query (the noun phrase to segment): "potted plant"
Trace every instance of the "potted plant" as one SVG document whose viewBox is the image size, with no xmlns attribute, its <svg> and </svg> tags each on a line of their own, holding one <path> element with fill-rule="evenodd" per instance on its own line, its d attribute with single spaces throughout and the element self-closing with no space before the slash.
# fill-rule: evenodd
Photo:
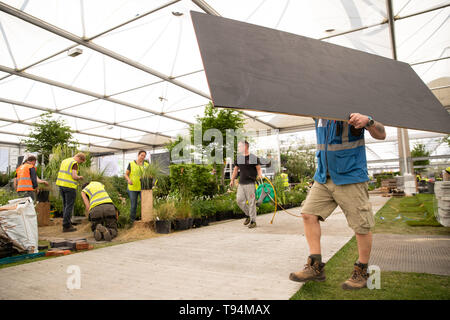
<svg viewBox="0 0 450 320">
<path fill-rule="evenodd" d="M 200 211 L 196 210 L 193 210 L 191 207 L 191 213 L 193 221 L 193 226 L 194 228 L 198 228 L 202 226 L 203 224 L 203 218 Z"/>
<path fill-rule="evenodd" d="M 167 202 L 163 203 L 157 208 L 155 218 L 155 230 L 157 233 L 161 233 L 166 234 L 171 232 L 171 223 L 174 217 L 176 212 L 176 208 L 173 202 Z"/>
<path fill-rule="evenodd" d="M 183 201 L 179 203 L 179 204 L 176 208 L 175 218 L 174 222 L 175 226 L 175 230 L 185 230 L 191 228 L 192 226 L 193 219 L 191 217 L 191 211 L 190 204 L 185 201 Z"/>
<path fill-rule="evenodd" d="M 153 187 L 154 182 L 163 175 L 161 163 L 154 161 L 150 163 L 143 169 L 142 174 L 140 179 L 141 185 L 141 189 L 144 190 L 151 190 Z"/>
<path fill-rule="evenodd" d="M 148 222 L 154 220 L 153 205 L 153 186 L 156 182 L 158 178 L 162 177 L 163 173 L 162 168 L 159 162 L 155 161 L 143 167 L 142 174 L 140 178 L 141 188 L 141 220 L 144 222 Z"/>
<path fill-rule="evenodd" d="M 47 185 L 42 183 L 39 183 L 38 188 L 37 197 L 36 195 L 36 200 L 40 202 L 49 202 L 50 188 L 51 187 Z"/>
</svg>

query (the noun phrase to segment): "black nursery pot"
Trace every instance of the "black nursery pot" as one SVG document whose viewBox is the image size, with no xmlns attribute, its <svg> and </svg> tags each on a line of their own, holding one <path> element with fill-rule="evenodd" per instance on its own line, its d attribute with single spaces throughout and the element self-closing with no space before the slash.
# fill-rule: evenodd
<svg viewBox="0 0 450 320">
<path fill-rule="evenodd" d="M 224 214 L 223 212 L 218 212 L 214 215 L 216 216 L 216 221 L 220 221 L 225 219 Z"/>
<path fill-rule="evenodd" d="M 201 221 L 203 226 L 208 226 L 209 224 L 209 218 L 206 216 L 202 216 Z"/>
<path fill-rule="evenodd" d="M 37 198 L 36 196 L 37 201 L 42 202 L 48 202 L 49 200 L 49 195 L 50 191 L 46 190 L 40 190 L 37 194 Z"/>
<path fill-rule="evenodd" d="M 189 219 L 176 219 L 175 222 L 175 230 L 185 230 L 189 229 L 189 224 L 190 226 Z"/>
<path fill-rule="evenodd" d="M 144 190 L 151 190 L 153 186 L 153 178 L 140 178 L 141 185 L 141 189 Z"/>
<path fill-rule="evenodd" d="M 194 228 L 198 228 L 202 226 L 203 223 L 202 218 L 194 218 L 193 221 L 193 226 Z"/>
<path fill-rule="evenodd" d="M 157 233 L 163 234 L 167 234 L 171 232 L 171 221 L 167 220 L 158 220 L 156 221 L 155 222 L 155 229 Z"/>
</svg>

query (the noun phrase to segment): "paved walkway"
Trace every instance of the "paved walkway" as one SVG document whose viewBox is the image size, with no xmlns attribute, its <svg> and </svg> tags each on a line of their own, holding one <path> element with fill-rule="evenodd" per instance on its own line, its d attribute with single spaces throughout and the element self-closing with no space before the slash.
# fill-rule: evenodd
<svg viewBox="0 0 450 320">
<path fill-rule="evenodd" d="M 450 276 L 450 236 L 409 235 L 387 234 L 374 234 L 370 264 L 379 266 L 381 271 L 396 271 L 407 272 L 426 273 Z"/>
<path fill-rule="evenodd" d="M 163 236 L 21 265 L 0 270 L 0 299 L 195 299 L 288 299 L 300 288 L 301 284 L 288 280 L 289 273 L 302 267 L 308 257 L 308 249 L 301 219 L 279 212 L 271 226 L 271 214 L 262 215 L 257 217 L 258 228 L 248 229 L 242 225 L 243 219 L 218 223 L 214 225 Z M 322 225 L 322 242 L 324 262 L 332 256 L 354 235 L 339 209 Z M 81 269 L 81 288 L 69 290 L 66 285 L 69 275 L 66 270 L 74 264 Z M 390 198 L 370 197 L 375 213 Z M 299 213 L 299 209 L 293 209 L 294 213 Z"/>
</svg>

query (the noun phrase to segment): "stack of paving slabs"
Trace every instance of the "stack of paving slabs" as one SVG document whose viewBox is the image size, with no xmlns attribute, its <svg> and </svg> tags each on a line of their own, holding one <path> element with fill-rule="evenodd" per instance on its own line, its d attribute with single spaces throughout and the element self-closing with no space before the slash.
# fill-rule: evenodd
<svg viewBox="0 0 450 320">
<path fill-rule="evenodd" d="M 89 250 L 93 249 L 93 245 L 90 245 L 85 238 L 77 238 L 73 239 L 57 239 L 50 242 L 51 249 L 47 250 L 46 256 L 57 256 L 69 254 L 73 251 Z"/>
<path fill-rule="evenodd" d="M 385 179 L 381 181 L 381 188 L 384 193 L 390 193 L 395 189 L 397 188 L 397 181 L 394 177 L 393 179 Z"/>
<path fill-rule="evenodd" d="M 401 197 L 405 196 L 405 194 L 403 190 L 396 188 L 392 190 L 392 196 L 395 197 Z"/>
<path fill-rule="evenodd" d="M 437 181 L 435 183 L 434 190 L 437 204 L 435 207 L 435 212 L 436 217 L 440 224 L 446 227 L 450 227 L 450 181 Z M 437 209 L 437 216 L 436 214 Z"/>
</svg>

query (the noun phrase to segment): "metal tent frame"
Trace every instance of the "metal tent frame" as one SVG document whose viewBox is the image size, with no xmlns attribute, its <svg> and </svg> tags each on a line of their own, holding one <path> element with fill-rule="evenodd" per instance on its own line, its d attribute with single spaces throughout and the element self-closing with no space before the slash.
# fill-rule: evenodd
<svg viewBox="0 0 450 320">
<path fill-rule="evenodd" d="M 37 105 L 0 97 L 1 103 L 47 112 L 90 121 L 97 122 L 98 126 L 84 130 L 74 130 L 74 132 L 85 136 L 105 139 L 107 145 L 89 144 L 112 151 L 134 150 L 139 147 L 161 148 L 164 144 L 139 141 L 149 135 L 155 138 L 162 138 L 165 142 L 176 138 L 171 135 L 138 127 L 133 127 L 125 123 L 138 119 L 113 122 L 75 114 L 68 112 L 68 109 L 95 101 L 101 100 L 145 112 L 151 117 L 155 116 L 181 123 L 186 126 L 192 124 L 192 122 L 170 115 L 171 111 L 161 112 L 116 98 L 113 96 L 123 93 L 162 83 L 169 83 L 182 89 L 206 99 L 210 100 L 209 94 L 178 79 L 204 70 L 196 70 L 177 76 L 170 76 L 152 68 L 99 45 L 92 41 L 122 27 L 181 2 L 181 0 L 173 0 L 101 32 L 88 38 L 78 36 L 65 30 L 24 12 L 24 6 L 21 10 L 0 1 L 0 11 L 75 43 L 48 56 L 21 68 L 11 68 L 0 64 L 0 71 L 8 74 L 0 78 L 1 81 L 13 76 L 29 79 L 93 98 L 88 101 L 62 108 L 51 108 L 47 106 Z M 30 68 L 40 65 L 78 46 L 82 46 L 160 79 L 151 83 L 116 93 L 107 95 L 87 90 L 26 72 Z M 387 24 L 390 31 L 393 59 L 397 57 L 396 50 L 394 22 L 400 20 L 431 12 L 449 7 L 449 3 L 426 9 L 403 16 L 394 16 L 392 9 L 392 0 L 386 0 L 386 12 L 388 16 L 380 22 L 329 35 L 318 39 L 324 40 L 349 34 Z M 259 126 L 269 129 L 274 129 L 281 133 L 286 133 L 313 129 L 313 123 L 282 127 L 273 125 L 270 121 L 265 121 L 258 116 L 243 112 L 249 121 L 257 122 Z M 124 129 L 128 129 L 140 132 L 142 136 L 138 137 L 114 138 L 85 131 L 95 128 L 102 128 L 106 126 L 113 126 Z M 221 15 L 206 0 L 191 0 L 198 8 L 211 15 Z M 35 116 L 24 120 L 16 120 L 0 118 L 0 120 L 11 124 L 18 123 L 32 126 Z M 412 63 L 409 65 L 415 65 L 432 63 L 450 58 L 446 56 Z M 123 143 L 122 147 L 118 148 L 111 145 L 115 140 Z M 205 106 L 198 105 L 175 111 L 180 111 Z M 2 130 L 0 133 L 6 134 L 21 135 L 16 133 Z M 449 86 L 430 88 L 435 91 Z M 11 58 L 14 59 L 10 50 Z"/>
</svg>

